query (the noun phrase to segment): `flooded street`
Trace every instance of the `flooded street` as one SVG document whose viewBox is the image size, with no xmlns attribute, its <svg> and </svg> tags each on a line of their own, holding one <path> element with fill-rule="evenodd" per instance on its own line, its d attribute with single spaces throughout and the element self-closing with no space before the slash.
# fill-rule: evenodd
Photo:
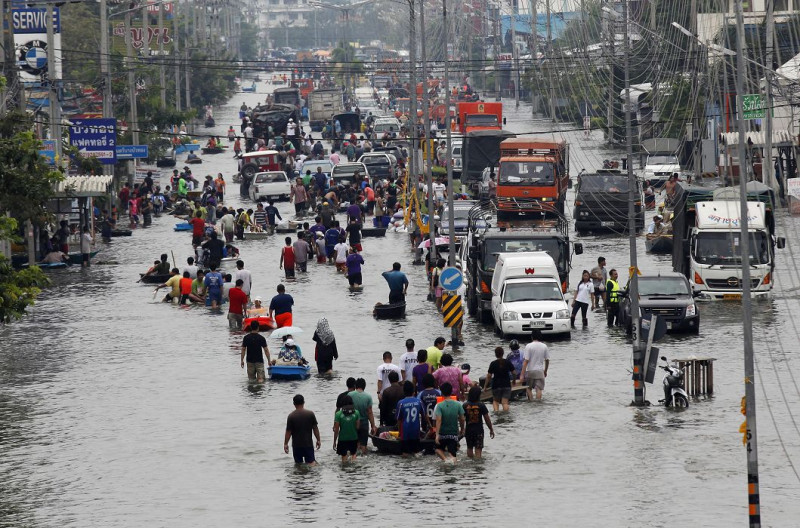
<svg viewBox="0 0 800 528">
<path fill-rule="evenodd" d="M 671 412 L 654 403 L 662 397 L 661 370 L 647 389 L 652 408 L 630 409 L 632 395 L 630 343 L 621 330 L 607 330 L 603 313 L 589 314 L 589 329 L 573 331 L 572 340 L 549 343 L 552 359 L 543 403 L 514 403 L 509 414 L 493 413 L 497 437 L 487 438 L 483 461 L 460 460 L 454 468 L 431 457 L 409 460 L 373 454 L 343 468 L 332 448 L 334 403 L 349 376 L 364 377 L 375 393 L 375 371 L 386 349 L 400 357 L 407 337 L 428 348 L 439 334 L 450 338 L 427 294 L 423 267 L 415 265 L 405 233 L 364 239 L 364 291 L 349 293 L 346 279 L 331 266 L 314 264 L 286 289 L 295 298 L 294 325 L 307 330 L 297 339 L 306 357 L 313 357 L 312 333 L 319 317 L 327 316 L 341 352 L 332 377 L 313 376 L 307 381 L 250 385 L 238 361 L 242 334 L 229 332 L 225 315 L 161 304 L 151 288 L 134 282 L 161 253 L 174 254 L 180 268 L 191 254 L 190 233 L 173 233 L 174 218 L 162 215 L 151 227 L 104 245 L 95 260 L 114 263 L 50 272 L 54 282 L 27 317 L 0 330 L 0 527 L 233 526 L 239 524 L 361 526 L 425 520 L 427 524 L 494 525 L 587 526 L 735 526 L 747 522 L 746 458 L 739 427 L 743 380 L 741 306 L 734 304 L 702 304 L 700 336 L 668 336 L 658 344 L 662 355 L 716 357 L 714 398 L 697 400 L 684 412 Z M 787 238 L 787 248 L 778 252 L 774 298 L 754 304 L 762 516 L 765 527 L 797 526 L 800 510 L 797 479 L 786 453 L 800 465 L 800 430 L 795 422 L 800 396 L 799 275 L 795 263 L 800 220 L 780 215 L 778 233 Z M 286 417 L 295 393 L 302 393 L 319 420 L 323 443 L 317 469 L 296 468 L 282 448 Z M 277 263 L 285 234 L 267 240 L 237 242 L 247 269 L 253 273 L 253 292 L 267 302 L 284 276 Z M 573 258 L 572 283 L 602 255 L 623 277 L 629 261 L 627 237 L 617 235 L 574 237 L 584 245 L 584 254 Z M 472 380 L 485 373 L 501 338 L 467 316 L 462 347 L 455 360 L 472 364 Z M 387 300 L 388 288 L 380 273 L 399 260 L 411 281 L 405 321 L 374 320 L 371 307 Z M 563 132 L 571 147 L 571 174 L 594 169 L 620 154 L 604 149 L 600 130 L 586 141 L 581 130 Z M 225 205 L 250 206 L 230 181 L 237 164 L 227 153 L 209 157 L 193 171 L 198 177 L 223 172 L 229 184 Z M 529 134 L 550 129 L 550 122 L 530 119 L 530 106 L 505 102 L 509 130 Z M 252 106 L 267 95 L 261 82 L 257 94 L 239 94 L 215 113 L 220 137 L 233 123 L 242 100 Z M 646 273 L 672 270 L 670 256 L 648 256 L 639 238 L 639 268 Z M 280 203 L 281 214 L 291 218 L 292 204 Z"/>
</svg>

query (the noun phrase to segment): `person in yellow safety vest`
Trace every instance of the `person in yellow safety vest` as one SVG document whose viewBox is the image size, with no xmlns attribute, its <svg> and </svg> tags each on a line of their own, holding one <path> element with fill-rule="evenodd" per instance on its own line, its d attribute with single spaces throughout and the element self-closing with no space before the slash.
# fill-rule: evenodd
<svg viewBox="0 0 800 528">
<path fill-rule="evenodd" d="M 618 273 L 616 269 L 612 269 L 609 273 L 609 278 L 606 284 L 606 293 L 605 308 L 607 312 L 607 323 L 608 327 L 612 327 L 618 323 L 619 319 L 620 286 L 617 281 L 618 277 Z"/>
</svg>

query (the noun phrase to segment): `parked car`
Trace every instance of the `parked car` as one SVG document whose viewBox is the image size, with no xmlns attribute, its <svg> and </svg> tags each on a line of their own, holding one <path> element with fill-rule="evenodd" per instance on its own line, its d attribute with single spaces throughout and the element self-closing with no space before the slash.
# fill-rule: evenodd
<svg viewBox="0 0 800 528">
<path fill-rule="evenodd" d="M 256 174 L 249 190 L 249 196 L 254 201 L 260 201 L 268 199 L 288 200 L 290 195 L 291 185 L 288 177 L 284 171 L 271 171 L 269 172 L 261 172 Z"/>
<path fill-rule="evenodd" d="M 377 179 L 387 179 L 396 176 L 397 172 L 396 170 L 397 162 L 395 156 L 389 154 L 377 152 L 379 153 L 366 153 L 359 158 L 358 162 L 365 164 L 373 181 Z"/>
<path fill-rule="evenodd" d="M 393 117 L 381 117 L 376 119 L 375 119 L 373 127 L 373 137 L 376 141 L 380 141 L 382 138 L 384 133 L 388 133 L 392 137 L 393 137 L 400 132 L 401 124 L 397 118 Z"/>
<path fill-rule="evenodd" d="M 251 179 L 257 172 L 272 171 L 277 171 L 281 169 L 281 164 L 279 154 L 276 150 L 267 150 L 265 151 L 255 151 L 243 154 L 241 157 L 241 167 L 240 172 L 243 178 Z"/>
<path fill-rule="evenodd" d="M 305 177 L 306 172 L 310 170 L 313 177 L 317 172 L 317 168 L 320 167 L 322 168 L 322 172 L 326 175 L 326 177 L 330 178 L 333 167 L 333 163 L 328 160 L 307 160 L 302 165 L 299 177 Z"/>
<path fill-rule="evenodd" d="M 662 272 L 657 275 L 643 275 L 638 278 L 638 292 L 640 311 L 643 316 L 653 314 L 665 320 L 667 324 L 667 331 L 681 331 L 699 333 L 700 315 L 689 282 L 683 274 L 676 272 Z M 620 303 L 620 311 L 619 324 L 630 333 L 632 327 L 631 312 L 631 301 L 628 295 L 624 295 Z"/>
<path fill-rule="evenodd" d="M 357 172 L 363 177 L 369 178 L 370 173 L 367 167 L 364 163 L 356 162 L 343 162 L 333 167 L 332 171 L 330 175 L 331 179 L 331 185 L 337 185 L 339 184 L 348 185 L 355 182 L 354 174 Z"/>
<path fill-rule="evenodd" d="M 456 200 L 454 203 L 454 225 L 456 237 L 464 237 L 469 233 L 470 223 L 469 214 L 477 202 L 473 200 Z M 445 206 L 439 221 L 439 233 L 443 236 L 449 236 L 449 208 Z M 473 221 L 473 227 L 481 230 L 485 228 L 487 222 L 479 217 Z"/>
</svg>

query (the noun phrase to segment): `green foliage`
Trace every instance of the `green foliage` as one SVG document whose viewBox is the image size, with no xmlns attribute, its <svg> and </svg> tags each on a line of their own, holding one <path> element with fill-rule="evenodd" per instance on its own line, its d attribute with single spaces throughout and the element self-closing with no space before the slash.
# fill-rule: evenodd
<svg viewBox="0 0 800 528">
<path fill-rule="evenodd" d="M 0 324 L 6 324 L 15 319 L 21 318 L 25 313 L 27 308 L 35 303 L 36 298 L 43 287 L 49 284 L 49 280 L 38 267 L 32 267 L 18 271 L 13 269 L 9 260 L 0 254 Z"/>
<path fill-rule="evenodd" d="M 661 117 L 666 120 L 663 125 L 663 129 L 659 134 L 660 137 L 680 137 L 683 135 L 686 122 L 690 121 L 695 114 L 692 99 L 692 84 L 690 80 L 686 79 L 678 79 L 672 83 L 670 88 L 659 103 Z M 702 101 L 699 100 L 695 102 L 702 109 Z"/>
<path fill-rule="evenodd" d="M 27 219 L 41 216 L 45 213 L 44 204 L 53 194 L 53 185 L 62 178 L 60 173 L 52 170 L 38 153 L 42 143 L 33 135 L 31 119 L 24 114 L 11 113 L 0 121 L 0 211 L 9 212 L 16 218 Z"/>
<path fill-rule="evenodd" d="M 259 57 L 259 28 L 257 25 L 246 22 L 242 22 L 241 25 L 240 39 L 241 45 L 241 60 L 248 61 L 257 60 Z"/>
<path fill-rule="evenodd" d="M 363 75 L 364 71 L 364 66 L 363 62 L 355 58 L 355 50 L 352 45 L 340 42 L 338 47 L 332 50 L 330 59 L 333 64 L 334 75 L 340 84 L 344 84 L 344 79 L 346 75 L 353 76 Z"/>
</svg>

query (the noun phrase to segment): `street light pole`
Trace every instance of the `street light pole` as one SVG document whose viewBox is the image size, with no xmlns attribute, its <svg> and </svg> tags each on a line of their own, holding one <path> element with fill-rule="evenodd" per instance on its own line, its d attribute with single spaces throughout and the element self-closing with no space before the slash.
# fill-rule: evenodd
<svg viewBox="0 0 800 528">
<path fill-rule="evenodd" d="M 417 82 L 416 71 L 417 61 L 416 46 L 417 48 L 416 35 L 416 0 L 407 0 L 409 7 L 409 23 L 410 27 L 409 38 L 409 65 L 410 63 L 409 78 L 411 87 L 410 102 L 411 115 L 409 121 L 411 125 L 409 132 L 411 143 L 410 154 L 410 162 L 408 170 L 409 175 L 408 180 L 410 185 L 412 178 L 416 178 L 417 174 L 417 150 L 415 144 L 417 140 L 417 94 L 416 90 Z"/>
<path fill-rule="evenodd" d="M 429 140 L 430 132 L 430 110 L 428 90 L 428 72 L 426 38 L 425 15 L 425 0 L 420 0 L 420 20 L 421 42 L 422 75 L 423 109 L 423 131 L 422 138 L 424 142 L 423 153 L 425 159 L 424 164 L 425 175 L 428 193 L 428 222 L 430 249 L 429 251 L 431 264 L 435 262 L 437 252 L 435 242 L 435 225 L 434 221 L 435 209 L 433 192 L 432 167 L 432 154 L 431 141 Z"/>
</svg>

